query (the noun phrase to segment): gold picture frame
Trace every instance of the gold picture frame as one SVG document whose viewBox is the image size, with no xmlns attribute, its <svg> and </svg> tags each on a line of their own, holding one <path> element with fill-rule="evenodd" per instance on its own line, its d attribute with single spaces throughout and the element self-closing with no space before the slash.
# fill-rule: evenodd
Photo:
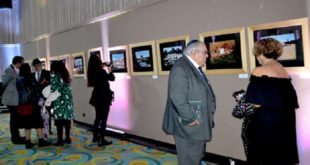
<svg viewBox="0 0 310 165">
<path fill-rule="evenodd" d="M 240 74 L 248 72 L 248 63 L 246 51 L 246 46 L 245 27 L 237 27 L 239 28 L 226 29 L 217 31 L 200 33 L 199 35 L 200 41 L 204 42 L 209 52 L 209 56 L 206 62 L 205 70 L 207 74 Z"/>
<path fill-rule="evenodd" d="M 190 38 L 189 35 L 182 35 L 184 36 L 179 36 L 175 37 L 167 38 L 156 40 L 157 59 L 158 63 L 158 74 L 161 75 L 169 75 L 170 70 L 175 63 L 183 54 L 183 50 L 186 46 L 189 41 Z"/>
<path fill-rule="evenodd" d="M 40 62 L 41 60 L 42 69 L 47 69 L 47 61 L 45 57 L 43 58 L 39 58 Z"/>
<path fill-rule="evenodd" d="M 85 53 L 83 52 L 78 52 L 70 54 L 71 68 L 73 78 L 74 77 L 85 77 L 86 73 L 86 64 Z"/>
<path fill-rule="evenodd" d="M 156 58 L 155 41 L 145 41 L 147 42 L 142 42 L 129 45 L 129 55 L 130 67 L 130 71 L 131 75 L 143 76 L 144 75 L 157 75 L 157 65 Z"/>
<path fill-rule="evenodd" d="M 252 52 L 254 45 L 255 41 L 261 39 L 269 37 L 274 38 L 285 44 L 284 45 L 283 53 L 278 60 L 288 71 L 299 71 L 308 70 L 310 65 L 309 46 L 309 35 L 308 18 L 301 18 L 297 19 L 293 19 L 289 20 L 270 23 L 266 23 L 262 24 L 249 26 L 248 30 L 249 50 Z M 250 59 L 251 70 L 255 68 L 258 64 L 254 56 L 251 52 Z"/>
<path fill-rule="evenodd" d="M 94 48 L 88 49 L 87 58 L 86 62 L 88 63 L 88 60 L 92 54 L 96 54 L 99 58 L 100 56 L 101 61 L 105 61 L 102 59 L 104 59 L 103 52 L 103 48 L 101 47 L 96 47 L 98 48 Z"/>
</svg>

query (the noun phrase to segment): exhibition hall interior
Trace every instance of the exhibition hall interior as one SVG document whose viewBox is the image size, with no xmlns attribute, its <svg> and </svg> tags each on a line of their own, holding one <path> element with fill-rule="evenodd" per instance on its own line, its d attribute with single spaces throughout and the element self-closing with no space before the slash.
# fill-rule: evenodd
<svg viewBox="0 0 310 165">
<path fill-rule="evenodd" d="M 70 80 L 69 87 L 72 93 L 73 118 L 69 124 L 71 128 L 70 133 L 71 138 L 59 143 L 59 137 L 57 123 L 51 109 L 51 129 L 44 139 L 57 145 L 40 146 L 39 135 L 33 128 L 30 136 L 34 145 L 30 149 L 21 144 L 11 143 L 10 111 L 6 105 L 0 103 L 0 164 L 58 164 L 155 165 L 177 165 L 178 161 L 174 136 L 163 131 L 163 123 L 169 89 L 174 87 L 170 83 L 168 86 L 170 71 L 183 55 L 183 51 L 191 40 L 198 40 L 205 43 L 209 55 L 202 69 L 211 84 L 216 100 L 216 110 L 213 117 L 212 139 L 206 143 L 201 165 L 242 165 L 247 163 L 242 136 L 242 128 L 244 120 L 233 116 L 232 112 L 237 102 L 232 95 L 235 91 L 246 90 L 253 70 L 260 65 L 253 54 L 253 48 L 257 40 L 271 37 L 283 43 L 283 55 L 278 59 L 288 73 L 297 95 L 299 108 L 296 109 L 296 129 L 299 165 L 310 165 L 310 101 L 310 49 L 309 34 L 310 0 L 267 0 L 103 0 L 0 0 L 0 70 L 1 96 L 4 91 L 2 87 L 3 76 L 10 67 L 15 56 L 22 56 L 34 72 L 33 59 L 39 59 L 43 69 L 51 70 L 51 65 L 56 61 L 62 61 L 69 74 Z M 93 126 L 97 110 L 90 104 L 94 87 L 89 84 L 88 75 L 93 74 L 88 72 L 90 57 L 95 56 L 111 69 L 115 77 L 115 81 L 109 81 L 110 89 L 114 92 L 107 119 L 106 139 L 101 146 L 93 136 Z M 25 136 L 24 129 L 19 129 L 21 136 Z"/>
</svg>

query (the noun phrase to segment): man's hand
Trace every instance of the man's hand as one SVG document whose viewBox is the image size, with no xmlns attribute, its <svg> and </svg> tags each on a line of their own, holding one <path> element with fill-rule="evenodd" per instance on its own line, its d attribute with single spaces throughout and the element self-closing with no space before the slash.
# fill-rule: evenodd
<svg viewBox="0 0 310 165">
<path fill-rule="evenodd" d="M 188 126 L 192 126 L 199 125 L 199 124 L 198 120 L 195 120 L 195 121 L 189 124 L 188 125 Z"/>
</svg>

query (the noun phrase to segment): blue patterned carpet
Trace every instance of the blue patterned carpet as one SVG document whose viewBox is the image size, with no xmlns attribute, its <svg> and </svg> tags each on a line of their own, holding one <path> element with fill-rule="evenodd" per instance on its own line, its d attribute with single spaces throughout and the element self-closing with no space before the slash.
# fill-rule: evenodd
<svg viewBox="0 0 310 165">
<path fill-rule="evenodd" d="M 48 147 L 37 147 L 37 145 L 32 149 L 25 149 L 25 145 L 15 145 L 10 142 L 9 123 L 9 113 L 0 113 L 0 164 L 3 165 L 34 165 L 32 164 L 41 165 L 70 165 L 74 164 L 76 165 L 80 164 L 87 165 L 98 165 L 102 164 L 107 165 L 176 165 L 177 163 L 175 155 L 158 150 L 113 138 L 108 139 L 113 141 L 113 144 L 101 149 L 95 144 L 91 142 L 92 133 L 84 129 L 76 127 L 72 128 L 72 144 L 61 147 L 56 147 L 52 146 Z M 32 130 L 32 142 L 37 143 L 37 137 L 35 130 Z M 49 141 L 56 142 L 56 130 L 53 130 L 54 134 L 49 137 Z M 19 131 L 23 134 L 23 130 Z"/>
<path fill-rule="evenodd" d="M 9 114 L 0 113 L 0 164 L 16 165 L 17 164 L 26 164 L 30 165 L 34 164 L 65 165 L 79 164 L 92 165 L 96 165 L 100 164 L 111 165 L 157 165 L 161 164 L 172 165 L 176 164 L 176 156 L 174 155 L 143 146 L 142 146 L 112 138 L 113 144 L 106 147 L 104 149 L 91 142 L 92 134 L 87 130 L 75 127 L 73 130 L 72 141 L 72 145 L 66 145 L 63 147 L 56 147 L 52 146 L 48 147 L 36 147 L 33 149 L 25 149 L 25 145 L 15 145 L 10 142 L 9 125 Z M 37 139 L 35 130 L 32 130 L 32 142 L 37 144 Z M 56 135 L 49 136 L 49 141 L 56 142 Z M 22 129 L 20 133 L 24 133 Z M 54 129 L 54 135 L 56 132 Z"/>
</svg>

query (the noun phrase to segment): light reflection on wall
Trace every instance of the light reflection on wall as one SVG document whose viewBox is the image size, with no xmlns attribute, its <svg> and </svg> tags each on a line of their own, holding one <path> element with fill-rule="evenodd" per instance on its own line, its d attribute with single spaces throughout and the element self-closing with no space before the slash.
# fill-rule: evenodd
<svg viewBox="0 0 310 165">
<path fill-rule="evenodd" d="M 6 68 L 11 64 L 13 57 L 17 55 L 21 55 L 20 46 L 19 44 L 0 44 L 0 61 L 1 65 L 2 69 L 1 67 L 2 72 L 3 72 L 5 68 Z M 4 73 L 0 73 L 1 75 Z"/>
<path fill-rule="evenodd" d="M 300 108 L 296 110 L 296 119 L 297 135 L 298 149 L 299 151 L 300 165 L 307 165 L 310 160 L 309 153 L 310 155 L 310 129 L 309 125 L 310 113 L 310 104 L 309 100 L 310 96 L 310 90 L 309 86 L 310 82 L 310 78 L 306 76 L 304 76 L 310 74 L 310 71 L 306 71 L 309 73 L 298 73 L 301 75 L 291 75 L 294 87 L 297 93 L 298 97 L 299 106 Z"/>
<path fill-rule="evenodd" d="M 127 75 L 122 73 L 120 74 L 114 74 L 116 75 L 116 79 L 115 81 L 110 83 L 111 87 L 111 88 L 115 93 L 115 99 L 113 103 L 112 104 L 110 112 L 108 121 L 108 125 L 111 127 L 120 129 L 125 131 L 127 130 L 131 130 L 132 126 L 131 112 L 129 110 L 130 94 L 130 81 L 132 81 L 125 76 Z"/>
<path fill-rule="evenodd" d="M 127 74 L 125 73 L 116 73 L 115 76 L 116 76 L 116 80 L 114 82 L 110 82 L 111 88 L 114 91 L 115 95 L 115 99 L 111 106 L 109 115 L 108 120 L 108 126 L 113 128 L 117 128 L 125 131 L 127 130 L 131 130 L 132 126 L 131 116 L 131 112 L 129 111 L 130 93 L 130 79 L 129 79 Z M 107 20 L 103 19 L 105 20 L 101 20 L 102 44 L 104 57 L 104 61 L 110 61 L 108 48 L 109 48 L 108 24 Z"/>
</svg>

